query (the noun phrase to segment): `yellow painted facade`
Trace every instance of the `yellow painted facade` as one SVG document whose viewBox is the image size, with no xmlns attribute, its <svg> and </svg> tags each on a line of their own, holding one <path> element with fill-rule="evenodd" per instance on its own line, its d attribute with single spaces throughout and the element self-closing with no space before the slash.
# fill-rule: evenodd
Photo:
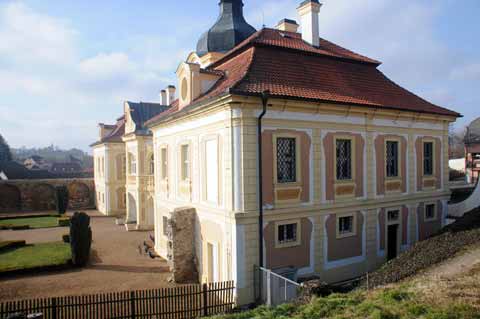
<svg viewBox="0 0 480 319">
<path fill-rule="evenodd" d="M 380 254 L 378 244 L 379 228 L 378 215 L 380 209 L 406 205 L 409 209 L 406 244 L 402 249 L 406 249 L 418 239 L 417 208 L 420 203 L 436 200 L 446 203 L 450 195 L 448 187 L 448 125 L 455 119 L 408 112 L 392 112 L 345 105 L 316 104 L 276 100 L 271 100 L 263 124 L 264 129 L 278 128 L 308 132 L 312 142 L 310 156 L 302 165 L 310 165 L 311 195 L 309 202 L 300 204 L 283 202 L 264 209 L 264 224 L 307 218 L 313 220 L 313 242 L 309 269 L 302 269 L 302 276 L 316 275 L 329 283 L 353 278 L 374 269 L 385 261 L 385 255 Z M 166 146 L 168 150 L 168 187 L 155 187 L 156 209 L 155 216 L 156 250 L 165 257 L 167 240 L 162 233 L 162 219 L 176 207 L 187 206 L 195 207 L 198 215 L 197 253 L 201 280 L 209 280 L 205 254 L 207 243 L 214 243 L 218 250 L 218 280 L 236 280 L 239 304 L 253 301 L 253 266 L 258 264 L 258 183 L 257 160 L 257 120 L 261 103 L 258 98 L 228 96 L 197 109 L 177 119 L 160 123 L 152 128 L 156 159 L 160 158 L 160 149 Z M 365 171 L 365 195 L 358 197 L 340 197 L 332 201 L 325 199 L 325 152 L 322 139 L 328 132 L 351 132 L 362 135 L 366 144 L 364 154 L 355 154 L 365 158 L 365 166 L 357 168 Z M 408 145 L 408 191 L 404 193 L 393 192 L 383 196 L 376 195 L 374 138 L 379 134 L 406 136 Z M 364 242 L 361 254 L 344 262 L 340 261 L 329 262 L 326 244 L 325 222 L 329 215 L 351 213 L 355 211 L 362 211 L 364 221 L 363 230 Z M 441 162 L 442 172 L 442 188 L 433 190 L 416 191 L 416 179 L 416 156 L 414 146 L 416 139 L 423 136 L 440 138 L 442 142 Z M 218 203 L 207 203 L 203 197 L 202 188 L 205 182 L 203 156 L 204 136 L 216 136 L 222 145 L 219 156 L 222 171 L 219 190 L 223 195 Z M 189 186 L 192 193 L 185 194 L 178 177 L 179 147 L 185 143 L 191 146 L 192 152 L 190 162 L 192 175 Z M 157 174 L 155 184 L 163 183 Z"/>
</svg>

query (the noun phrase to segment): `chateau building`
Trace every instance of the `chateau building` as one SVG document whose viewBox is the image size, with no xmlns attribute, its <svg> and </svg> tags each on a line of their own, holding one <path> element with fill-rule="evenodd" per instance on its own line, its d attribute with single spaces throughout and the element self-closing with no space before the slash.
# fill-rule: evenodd
<svg viewBox="0 0 480 319">
<path fill-rule="evenodd" d="M 115 167 L 115 156 L 105 155 L 112 147 L 110 135 L 127 160 L 127 221 L 147 226 L 153 221 L 156 252 L 165 259 L 171 258 L 170 220 L 179 208 L 186 207 L 195 212 L 194 262 L 201 282 L 234 280 L 239 305 L 251 302 L 254 297 L 254 266 L 259 265 L 278 272 L 293 272 L 295 278 L 317 276 L 326 282 L 338 282 L 356 277 L 376 268 L 413 244 L 430 236 L 444 226 L 450 194 L 448 186 L 448 126 L 460 115 L 423 99 L 392 82 L 378 69 L 380 62 L 353 52 L 319 37 L 319 15 L 321 4 L 316 0 L 303 1 L 298 8 L 301 30 L 295 21 L 284 19 L 275 27 L 255 31 L 243 18 L 242 0 L 220 0 L 220 18 L 200 39 L 196 49 L 177 68 L 179 96 L 175 100 L 173 87 L 162 93 L 162 102 L 155 106 L 145 105 L 145 116 L 134 119 L 131 102 L 126 104 L 124 116 L 115 128 L 103 126 L 104 133 L 94 149 L 96 167 L 95 178 L 102 192 L 115 193 L 97 165 Z M 149 204 L 154 207 L 152 216 Z M 142 209 L 138 202 L 147 206 Z"/>
</svg>

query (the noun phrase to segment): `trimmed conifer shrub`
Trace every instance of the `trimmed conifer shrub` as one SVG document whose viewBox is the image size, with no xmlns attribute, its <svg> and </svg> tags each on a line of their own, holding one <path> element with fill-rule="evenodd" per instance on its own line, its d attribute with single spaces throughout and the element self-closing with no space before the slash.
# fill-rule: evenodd
<svg viewBox="0 0 480 319">
<path fill-rule="evenodd" d="M 70 221 L 70 241 L 72 256 L 72 261 L 75 266 L 85 266 L 88 262 L 90 256 L 90 252 L 92 239 L 92 232 L 90 226 L 90 217 L 86 213 L 80 212 L 75 212 L 73 216 Z"/>
<path fill-rule="evenodd" d="M 57 211 L 60 215 L 65 214 L 66 210 L 67 210 L 69 201 L 69 197 L 68 188 L 65 186 L 58 186 L 60 187 L 56 187 L 56 193 Z"/>
</svg>

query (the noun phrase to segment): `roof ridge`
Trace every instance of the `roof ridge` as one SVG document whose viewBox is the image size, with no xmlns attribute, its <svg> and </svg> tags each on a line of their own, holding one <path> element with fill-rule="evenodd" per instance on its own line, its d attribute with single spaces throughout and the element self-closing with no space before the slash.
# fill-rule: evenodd
<svg viewBox="0 0 480 319">
<path fill-rule="evenodd" d="M 253 46 L 251 49 L 252 51 L 250 59 L 249 57 L 249 62 L 248 66 L 245 70 L 244 74 L 232 85 L 229 89 L 230 92 L 235 90 L 245 79 L 250 72 L 253 65 L 256 54 L 257 49 Z"/>
</svg>

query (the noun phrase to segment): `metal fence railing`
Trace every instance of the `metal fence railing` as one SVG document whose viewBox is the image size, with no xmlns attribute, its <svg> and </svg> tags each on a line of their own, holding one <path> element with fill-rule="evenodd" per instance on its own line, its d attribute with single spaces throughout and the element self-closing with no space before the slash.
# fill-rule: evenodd
<svg viewBox="0 0 480 319">
<path fill-rule="evenodd" d="M 264 304 L 270 306 L 275 306 L 292 301 L 298 297 L 300 289 L 302 285 L 271 270 L 261 267 L 256 267 L 255 284 L 257 298 Z"/>
</svg>

